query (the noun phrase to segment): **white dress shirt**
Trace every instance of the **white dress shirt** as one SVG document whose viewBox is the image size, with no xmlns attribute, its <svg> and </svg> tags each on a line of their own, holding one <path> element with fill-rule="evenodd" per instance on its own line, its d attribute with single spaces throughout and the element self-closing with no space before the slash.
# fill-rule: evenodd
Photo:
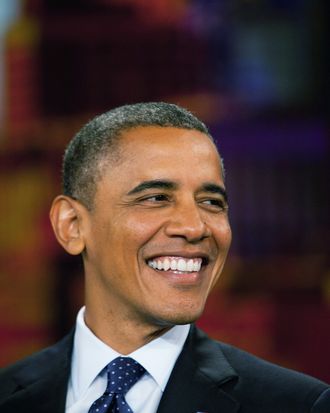
<svg viewBox="0 0 330 413">
<path fill-rule="evenodd" d="M 105 368 L 112 360 L 121 355 L 96 337 L 84 322 L 84 306 L 79 312 L 77 317 L 73 348 L 72 361 L 66 403 L 66 413 L 87 413 L 92 403 L 104 393 L 107 383 L 107 376 Z M 175 363 L 181 351 L 189 331 L 189 325 L 175 326 L 163 335 L 157 338 L 126 356 L 131 357 L 142 365 L 146 370 L 144 376 L 125 394 L 125 399 L 135 413 L 155 413 Z"/>
</svg>

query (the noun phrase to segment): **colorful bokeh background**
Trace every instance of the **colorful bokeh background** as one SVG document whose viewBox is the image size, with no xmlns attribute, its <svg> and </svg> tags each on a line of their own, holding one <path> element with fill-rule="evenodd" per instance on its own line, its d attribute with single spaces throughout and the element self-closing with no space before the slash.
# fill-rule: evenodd
<svg viewBox="0 0 330 413">
<path fill-rule="evenodd" d="M 121 104 L 142 101 L 163 100 L 180 104 L 190 109 L 209 125 L 225 161 L 230 202 L 230 214 L 234 237 L 230 257 L 221 281 L 213 292 L 199 325 L 215 338 L 226 341 L 273 361 L 330 381 L 330 366 L 329 157 L 329 129 L 326 121 L 328 89 L 327 28 L 327 2 L 317 0 L 0 0 L 0 362 L 2 367 L 55 341 L 72 328 L 76 312 L 83 301 L 83 277 L 80 259 L 67 256 L 55 242 L 48 219 L 48 212 L 52 198 L 60 191 L 60 166 L 64 146 L 78 129 L 94 115 Z"/>
</svg>

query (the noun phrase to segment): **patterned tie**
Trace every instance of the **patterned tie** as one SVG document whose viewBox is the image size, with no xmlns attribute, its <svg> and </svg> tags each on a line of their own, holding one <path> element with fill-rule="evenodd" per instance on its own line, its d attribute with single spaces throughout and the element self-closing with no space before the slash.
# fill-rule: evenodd
<svg viewBox="0 0 330 413">
<path fill-rule="evenodd" d="M 90 408 L 88 413 L 133 413 L 131 408 L 127 403 L 124 396 L 135 383 L 141 378 L 145 371 L 145 369 L 137 362 L 131 358 L 127 357 L 118 357 L 107 365 L 107 377 L 108 381 L 106 390 L 102 396 L 94 402 Z"/>
</svg>

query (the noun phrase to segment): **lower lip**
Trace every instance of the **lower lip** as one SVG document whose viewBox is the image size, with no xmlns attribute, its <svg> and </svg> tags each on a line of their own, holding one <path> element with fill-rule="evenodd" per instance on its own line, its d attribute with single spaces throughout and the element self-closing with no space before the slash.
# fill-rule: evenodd
<svg viewBox="0 0 330 413">
<path fill-rule="evenodd" d="M 174 270 L 169 270 L 167 271 L 154 269 L 150 267 L 149 268 L 154 272 L 170 281 L 176 284 L 185 285 L 195 285 L 201 282 L 201 271 L 197 272 L 191 272 L 187 273 Z"/>
</svg>

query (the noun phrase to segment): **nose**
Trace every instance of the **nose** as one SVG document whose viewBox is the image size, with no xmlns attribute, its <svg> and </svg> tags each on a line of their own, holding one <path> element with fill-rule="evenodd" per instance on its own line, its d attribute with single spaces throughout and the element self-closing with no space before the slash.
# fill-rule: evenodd
<svg viewBox="0 0 330 413">
<path fill-rule="evenodd" d="M 199 241 L 210 236 L 211 232 L 207 225 L 202 218 L 201 212 L 195 202 L 186 202 L 179 205 L 172 209 L 170 217 L 165 228 L 165 232 L 167 236 L 172 237 L 178 237 L 185 238 L 188 242 L 193 243 L 199 242 Z"/>
</svg>

